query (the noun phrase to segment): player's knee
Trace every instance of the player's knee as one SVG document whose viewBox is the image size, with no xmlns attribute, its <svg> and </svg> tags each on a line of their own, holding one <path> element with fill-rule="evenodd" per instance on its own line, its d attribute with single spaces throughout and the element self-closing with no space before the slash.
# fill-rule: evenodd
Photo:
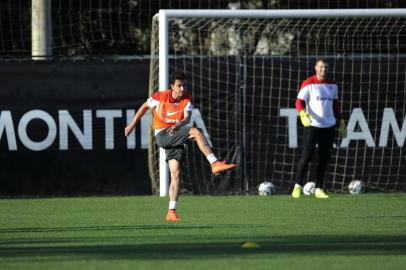
<svg viewBox="0 0 406 270">
<path fill-rule="evenodd" d="M 172 183 L 177 185 L 178 183 L 179 185 L 180 179 L 179 175 L 175 176 L 171 176 L 171 181 Z"/>
<path fill-rule="evenodd" d="M 202 134 L 202 130 L 198 128 L 194 127 L 192 129 L 191 127 L 190 134 L 193 135 L 195 137 L 203 135 Z"/>
<path fill-rule="evenodd" d="M 198 136 L 199 131 L 198 130 L 198 129 L 194 127 L 190 129 L 189 134 L 190 136 L 194 137 Z"/>
<path fill-rule="evenodd" d="M 178 182 L 179 182 L 180 178 L 180 172 L 178 171 L 174 171 L 176 172 L 171 172 L 171 181 Z"/>
</svg>

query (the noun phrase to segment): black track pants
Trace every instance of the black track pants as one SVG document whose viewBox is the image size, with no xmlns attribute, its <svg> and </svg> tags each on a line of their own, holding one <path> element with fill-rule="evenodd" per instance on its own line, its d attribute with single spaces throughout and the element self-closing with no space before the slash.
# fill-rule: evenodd
<svg viewBox="0 0 406 270">
<path fill-rule="evenodd" d="M 319 158 L 319 162 L 317 170 L 316 181 L 316 188 L 322 188 L 323 186 L 325 172 L 330 158 L 331 152 L 333 145 L 335 126 L 327 128 L 321 128 L 309 126 L 311 127 L 305 127 L 304 132 L 302 148 L 302 154 L 299 162 L 297 168 L 296 176 L 295 180 L 297 184 L 303 185 L 304 176 L 307 171 L 308 165 L 312 158 L 314 154 L 317 145 L 318 152 Z"/>
</svg>

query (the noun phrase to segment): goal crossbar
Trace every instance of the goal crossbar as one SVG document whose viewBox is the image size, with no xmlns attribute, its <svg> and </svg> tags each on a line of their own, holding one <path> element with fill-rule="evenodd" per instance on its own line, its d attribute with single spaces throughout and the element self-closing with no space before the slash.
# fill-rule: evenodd
<svg viewBox="0 0 406 270">
<path fill-rule="evenodd" d="M 199 10 L 195 9 L 187 10 L 184 9 L 170 10 L 163 9 L 156 15 L 174 18 L 248 18 L 324 18 L 365 17 L 406 17 L 406 9 L 397 8 L 399 9 L 328 9 L 306 10 L 300 9 L 260 10 L 204 10 Z"/>
</svg>

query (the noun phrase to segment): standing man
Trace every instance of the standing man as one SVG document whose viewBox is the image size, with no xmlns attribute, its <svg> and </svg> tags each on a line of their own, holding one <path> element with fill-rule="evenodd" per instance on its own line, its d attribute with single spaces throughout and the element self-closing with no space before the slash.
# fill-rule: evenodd
<svg viewBox="0 0 406 270">
<path fill-rule="evenodd" d="M 303 145 L 302 154 L 297 169 L 295 181 L 296 181 L 292 194 L 292 198 L 300 198 L 302 194 L 302 189 L 304 176 L 315 151 L 316 145 L 318 150 L 319 162 L 317 170 L 315 196 L 317 198 L 330 198 L 323 189 L 323 184 L 325 172 L 329 161 L 334 138 L 335 125 L 339 120 L 339 130 L 340 136 L 345 137 L 346 129 L 346 125 L 344 120 L 341 116 L 340 107 L 338 100 L 338 87 L 335 81 L 327 79 L 328 71 L 328 64 L 325 59 L 317 59 L 315 67 L 316 75 L 311 76 L 303 82 L 298 94 L 295 105 L 299 113 L 301 121 L 304 127 Z"/>
<path fill-rule="evenodd" d="M 171 178 L 169 190 L 169 210 L 166 216 L 166 220 L 171 222 L 181 220 L 176 211 L 176 204 L 178 199 L 180 184 L 180 163 L 184 150 L 184 144 L 191 140 L 196 141 L 200 150 L 205 156 L 211 165 L 211 170 L 213 174 L 232 169 L 237 166 L 234 164 L 228 164 L 224 161 L 218 161 L 207 141 L 203 133 L 198 128 L 186 126 L 190 121 L 192 114 L 192 96 L 185 91 L 185 74 L 180 72 L 174 72 L 171 76 L 171 89 L 169 90 L 156 92 L 141 106 L 132 120 L 125 129 L 125 136 L 129 135 L 141 118 L 149 109 L 153 109 L 153 126 L 157 145 L 165 149 L 166 157 L 169 167 Z"/>
</svg>

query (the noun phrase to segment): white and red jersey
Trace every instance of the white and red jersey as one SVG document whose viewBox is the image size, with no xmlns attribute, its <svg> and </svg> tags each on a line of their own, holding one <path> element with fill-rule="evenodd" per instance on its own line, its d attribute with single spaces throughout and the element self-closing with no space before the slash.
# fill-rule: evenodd
<svg viewBox="0 0 406 270">
<path fill-rule="evenodd" d="M 320 80 L 314 75 L 305 80 L 302 84 L 297 96 L 296 107 L 298 111 L 306 109 L 306 112 L 312 116 L 311 126 L 323 128 L 331 127 L 336 124 L 336 119 L 340 116 L 338 102 L 338 86 L 334 80 Z M 302 105 L 302 101 L 307 105 L 305 109 Z"/>
<path fill-rule="evenodd" d="M 184 119 L 184 111 L 190 111 L 193 109 L 192 100 L 192 96 L 186 92 L 180 100 L 174 100 L 172 96 L 172 90 L 167 90 L 165 91 L 155 92 L 147 101 L 148 106 L 153 109 L 154 120 L 153 121 L 153 127 L 156 134 L 163 129 L 174 125 Z"/>
</svg>

